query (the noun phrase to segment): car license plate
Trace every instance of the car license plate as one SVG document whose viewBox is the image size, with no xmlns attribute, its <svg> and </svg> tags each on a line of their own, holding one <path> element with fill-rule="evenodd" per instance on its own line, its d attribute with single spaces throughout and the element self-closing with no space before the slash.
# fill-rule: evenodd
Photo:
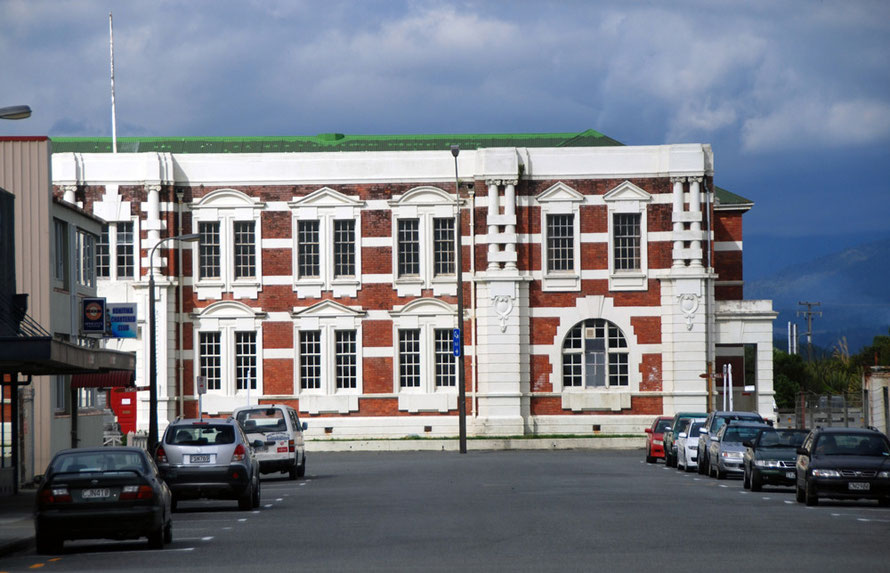
<svg viewBox="0 0 890 573">
<path fill-rule="evenodd" d="M 108 488 L 93 488 L 82 490 L 82 499 L 102 499 L 106 498 L 111 497 L 111 490 Z"/>
<path fill-rule="evenodd" d="M 280 453 L 285 453 L 288 451 L 288 447 L 286 446 L 280 446 L 277 448 L 277 452 Z"/>
<path fill-rule="evenodd" d="M 786 472 L 786 474 L 785 474 L 787 479 L 792 479 L 796 478 L 796 473 L 794 472 Z"/>
<path fill-rule="evenodd" d="M 195 464 L 206 463 L 210 463 L 212 457 L 208 454 L 191 454 L 189 462 Z"/>
<path fill-rule="evenodd" d="M 870 483 L 866 482 L 848 482 L 848 490 L 861 491 L 866 491 L 870 490 Z"/>
</svg>

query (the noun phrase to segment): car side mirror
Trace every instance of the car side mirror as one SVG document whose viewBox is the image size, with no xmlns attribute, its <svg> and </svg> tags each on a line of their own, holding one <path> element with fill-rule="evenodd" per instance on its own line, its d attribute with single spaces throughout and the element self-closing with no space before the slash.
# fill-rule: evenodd
<svg viewBox="0 0 890 573">
<path fill-rule="evenodd" d="M 684 432 L 680 432 L 682 433 L 679 433 L 678 438 L 686 438 L 687 436 L 688 435 Z"/>
<path fill-rule="evenodd" d="M 667 426 L 664 430 L 665 432 L 673 430 L 671 426 Z"/>
<path fill-rule="evenodd" d="M 308 429 L 308 423 L 306 422 L 302 422 L 301 425 L 302 430 L 304 431 Z"/>
<path fill-rule="evenodd" d="M 802 447 L 798 447 L 796 451 L 796 452 L 798 455 L 809 456 L 809 452 L 804 448 Z"/>
<path fill-rule="evenodd" d="M 744 440 L 746 441 L 743 441 L 742 445 L 749 448 L 754 448 L 754 443 L 748 440 Z"/>
<path fill-rule="evenodd" d="M 646 428 L 645 431 L 645 433 L 650 434 L 654 433 L 652 432 L 654 431 L 650 428 Z"/>
<path fill-rule="evenodd" d="M 255 448 L 260 448 L 264 446 L 265 444 L 263 440 L 256 439 L 250 444 Z"/>
</svg>

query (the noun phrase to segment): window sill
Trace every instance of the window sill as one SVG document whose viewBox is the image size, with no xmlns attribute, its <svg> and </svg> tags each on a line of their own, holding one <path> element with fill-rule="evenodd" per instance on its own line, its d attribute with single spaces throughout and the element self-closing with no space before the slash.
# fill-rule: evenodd
<svg viewBox="0 0 890 573">
<path fill-rule="evenodd" d="M 648 287 L 648 277 L 646 273 L 642 272 L 621 272 L 613 273 L 609 276 L 609 291 L 633 291 L 646 290 Z"/>
<path fill-rule="evenodd" d="M 561 291 L 581 291 L 581 280 L 580 275 L 573 273 L 567 273 L 565 274 L 545 274 L 542 280 L 542 290 L 546 292 Z"/>
<path fill-rule="evenodd" d="M 626 386 L 610 387 L 591 389 L 567 389 L 562 395 L 562 408 L 576 412 L 598 410 L 618 411 L 631 408 L 631 394 Z"/>
</svg>

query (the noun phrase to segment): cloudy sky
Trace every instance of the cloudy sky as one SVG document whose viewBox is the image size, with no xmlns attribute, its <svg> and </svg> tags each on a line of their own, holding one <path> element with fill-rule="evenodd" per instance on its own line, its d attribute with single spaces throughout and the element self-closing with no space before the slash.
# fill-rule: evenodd
<svg viewBox="0 0 890 573">
<path fill-rule="evenodd" d="M 306 135 L 328 132 L 372 134 L 600 131 L 626 144 L 711 143 L 715 151 L 717 184 L 756 202 L 744 230 L 758 261 L 746 250 L 746 265 L 760 273 L 788 261 L 774 253 L 810 245 L 817 253 L 890 234 L 890 2 L 847 0 L 550 1 L 155 0 L 150 2 L 0 0 L 0 106 L 27 103 L 35 110 L 31 119 L 0 124 L 0 135 L 109 136 L 111 132 L 109 84 L 108 12 L 114 13 L 117 126 L 119 136 Z"/>
</svg>

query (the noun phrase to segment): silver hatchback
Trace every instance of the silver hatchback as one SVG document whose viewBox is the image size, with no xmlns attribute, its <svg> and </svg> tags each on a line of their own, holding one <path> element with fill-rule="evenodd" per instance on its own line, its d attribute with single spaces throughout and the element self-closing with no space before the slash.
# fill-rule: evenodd
<svg viewBox="0 0 890 573">
<path fill-rule="evenodd" d="M 233 419 L 194 419 L 176 420 L 167 427 L 162 440 L 155 452 L 155 460 L 162 477 L 172 492 L 172 506 L 174 510 L 179 500 L 204 498 L 237 500 L 240 509 L 245 510 L 258 507 L 260 502 L 260 473 L 254 447 L 262 444 L 251 444 L 239 423 Z"/>
</svg>

